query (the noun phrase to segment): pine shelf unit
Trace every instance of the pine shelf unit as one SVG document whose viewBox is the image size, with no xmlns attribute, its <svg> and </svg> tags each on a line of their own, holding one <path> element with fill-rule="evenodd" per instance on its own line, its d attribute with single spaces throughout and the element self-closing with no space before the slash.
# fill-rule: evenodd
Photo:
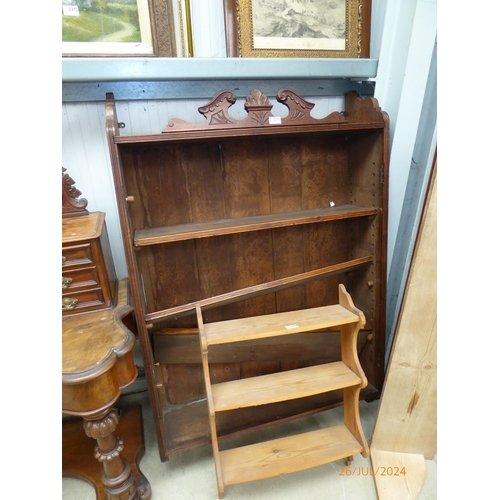
<svg viewBox="0 0 500 500">
<path fill-rule="evenodd" d="M 198 111 L 207 119 L 198 125 L 172 117 L 160 133 L 144 135 L 121 135 L 113 94 L 106 94 L 106 128 L 130 287 L 161 460 L 168 460 L 170 455 L 212 442 L 202 361 L 199 347 L 198 308 L 210 333 L 211 324 L 223 321 L 242 321 L 257 316 L 329 308 L 328 321 L 286 336 L 250 335 L 244 341 L 215 343 L 211 349 L 211 372 L 214 383 L 244 382 L 254 376 L 266 376 L 271 385 L 275 376 L 281 377 L 285 398 L 220 412 L 216 432 L 221 440 L 343 405 L 346 383 L 358 388 L 362 399 L 378 398 L 384 378 L 387 207 L 389 133 L 388 118 L 373 98 L 361 98 L 355 91 L 345 94 L 345 110 L 317 119 L 310 115 L 314 105 L 291 90 L 281 89 L 275 99 L 290 110 L 285 118 L 273 117 L 271 101 L 257 89 L 247 95 L 245 119 L 234 119 L 229 110 L 237 98 L 231 91 L 222 91 Z M 368 384 L 360 384 L 341 362 L 340 324 L 332 323 L 342 283 L 366 318 L 366 324 L 358 333 L 356 348 Z M 320 378 L 324 391 L 310 390 L 294 396 L 295 368 Z M 267 395 L 255 392 L 255 399 L 265 402 Z M 223 384 L 214 392 L 225 399 Z"/>
<path fill-rule="evenodd" d="M 338 286 L 340 304 L 335 305 L 204 324 L 201 306 L 196 306 L 200 343 L 211 430 L 211 436 L 217 479 L 219 498 L 224 497 L 224 486 L 298 471 L 345 458 L 351 459 L 354 454 L 361 453 L 364 457 L 368 457 L 369 451 L 359 419 L 359 393 L 368 383 L 360 365 L 356 350 L 358 333 L 365 323 L 365 316 L 354 305 L 343 284 Z M 243 342 L 268 337 L 277 337 L 321 329 L 327 327 L 336 327 L 340 329 L 341 343 L 341 361 L 225 382 L 212 384 L 210 373 L 210 347 L 220 344 Z M 217 434 L 216 415 L 222 412 L 300 398 L 332 391 L 343 389 L 344 401 L 344 424 L 278 439 L 221 451 Z"/>
</svg>

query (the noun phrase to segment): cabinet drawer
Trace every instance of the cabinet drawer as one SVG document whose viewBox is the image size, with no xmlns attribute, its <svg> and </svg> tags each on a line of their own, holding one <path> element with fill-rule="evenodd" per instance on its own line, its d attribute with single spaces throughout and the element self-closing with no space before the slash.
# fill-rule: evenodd
<svg viewBox="0 0 500 500">
<path fill-rule="evenodd" d="M 64 305 L 65 299 L 69 299 L 71 301 L 76 301 L 69 310 L 63 307 L 62 312 L 63 315 L 69 314 L 73 314 L 76 312 L 83 312 L 91 309 L 93 310 L 106 307 L 107 305 L 104 299 L 103 293 L 101 288 L 96 288 L 94 289 L 86 290 L 70 293 L 63 293 L 62 298 Z"/>
<path fill-rule="evenodd" d="M 100 284 L 99 282 L 98 271 L 96 266 L 89 266 L 87 267 L 74 269 L 63 271 L 62 275 L 63 279 L 69 278 L 72 281 L 62 290 L 68 290 L 67 291 L 84 287 L 94 287 Z"/>
<path fill-rule="evenodd" d="M 92 254 L 91 243 L 85 243 L 83 244 L 68 246 L 62 248 L 63 266 L 78 265 L 90 263 L 93 263 L 94 261 Z"/>
</svg>

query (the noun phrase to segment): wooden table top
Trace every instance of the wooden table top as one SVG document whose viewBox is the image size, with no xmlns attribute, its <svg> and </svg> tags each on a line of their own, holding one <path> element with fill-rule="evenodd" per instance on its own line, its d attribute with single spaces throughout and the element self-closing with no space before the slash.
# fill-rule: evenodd
<svg viewBox="0 0 500 500">
<path fill-rule="evenodd" d="M 106 361 L 117 349 L 122 348 L 131 340 L 135 343 L 135 337 L 130 338 L 131 332 L 120 322 L 123 316 L 132 310 L 128 303 L 128 292 L 127 279 L 120 281 L 118 287 L 118 298 L 116 306 L 112 309 L 74 315 L 62 318 L 62 375 L 85 372 L 93 369 L 98 365 Z"/>
<path fill-rule="evenodd" d="M 62 238 L 64 242 L 78 241 L 84 239 L 98 238 L 102 234 L 105 218 L 105 212 L 93 212 L 85 216 L 62 218 Z"/>
</svg>

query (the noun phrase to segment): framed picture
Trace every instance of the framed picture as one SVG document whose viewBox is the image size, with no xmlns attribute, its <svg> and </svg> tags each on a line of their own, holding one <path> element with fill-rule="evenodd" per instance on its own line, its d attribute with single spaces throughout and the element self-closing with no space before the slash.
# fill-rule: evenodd
<svg viewBox="0 0 500 500">
<path fill-rule="evenodd" d="M 366 58 L 370 56 L 371 0 L 224 0 L 226 31 L 226 43 L 229 57 L 295 57 Z"/>
<path fill-rule="evenodd" d="M 189 13 L 189 0 L 62 0 L 62 55 L 71 57 L 80 56 L 145 56 L 182 57 L 192 55 L 192 40 Z"/>
</svg>

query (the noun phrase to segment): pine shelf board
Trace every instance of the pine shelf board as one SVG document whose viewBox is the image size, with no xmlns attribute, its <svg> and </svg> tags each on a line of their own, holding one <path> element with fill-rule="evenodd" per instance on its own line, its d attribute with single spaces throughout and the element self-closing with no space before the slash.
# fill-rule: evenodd
<svg viewBox="0 0 500 500">
<path fill-rule="evenodd" d="M 344 424 L 328 428 L 233 449 L 220 451 L 220 457 L 223 481 L 225 485 L 235 484 L 267 478 L 307 469 L 335 461 L 359 453 L 363 450 L 362 445 L 358 442 Z"/>
<path fill-rule="evenodd" d="M 210 237 L 282 227 L 360 217 L 377 215 L 377 208 L 368 208 L 349 205 L 342 205 L 334 207 L 319 208 L 281 213 L 266 214 L 248 217 L 224 219 L 211 221 L 142 229 L 135 232 L 134 245 L 138 247 L 193 239 Z"/>
<path fill-rule="evenodd" d="M 358 322 L 359 317 L 339 304 L 322 307 L 258 316 L 205 324 L 205 332 L 208 345 L 212 345 L 258 339 L 276 336 L 292 334 Z"/>
<path fill-rule="evenodd" d="M 300 398 L 357 385 L 361 383 L 361 379 L 342 362 L 338 361 L 330 363 L 237 380 L 230 381 L 212 385 L 212 391 L 215 411 L 223 411 Z"/>
</svg>

